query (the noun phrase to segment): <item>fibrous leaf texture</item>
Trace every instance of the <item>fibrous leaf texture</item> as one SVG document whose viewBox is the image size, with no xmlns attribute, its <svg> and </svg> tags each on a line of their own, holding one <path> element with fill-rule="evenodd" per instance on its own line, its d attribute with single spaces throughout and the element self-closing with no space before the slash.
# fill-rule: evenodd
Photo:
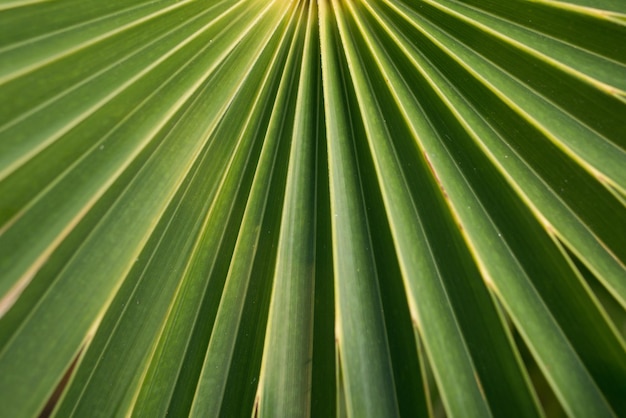
<svg viewBox="0 0 626 418">
<path fill-rule="evenodd" d="M 0 0 L 0 414 L 7 417 L 74 416 L 444 417 L 626 417 L 626 8 L 623 2 L 608 0 L 109 0 Z"/>
</svg>

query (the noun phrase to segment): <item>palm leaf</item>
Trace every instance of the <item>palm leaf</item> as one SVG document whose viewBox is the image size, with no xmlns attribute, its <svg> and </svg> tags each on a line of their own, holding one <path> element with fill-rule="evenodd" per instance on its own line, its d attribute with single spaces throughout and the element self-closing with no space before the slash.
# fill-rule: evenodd
<svg viewBox="0 0 626 418">
<path fill-rule="evenodd" d="M 626 416 L 626 42 L 626 6 L 613 0 L 552 1 L 422 0 L 217 1 L 133 0 L 100 1 L 1 1 L 0 7 L 0 403 L 6 416 L 165 416 L 458 416 Z"/>
</svg>

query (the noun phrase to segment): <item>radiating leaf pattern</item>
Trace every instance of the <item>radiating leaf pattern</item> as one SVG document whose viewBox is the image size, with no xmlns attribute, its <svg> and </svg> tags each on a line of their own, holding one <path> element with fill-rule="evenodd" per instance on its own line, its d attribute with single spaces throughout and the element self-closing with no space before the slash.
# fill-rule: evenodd
<svg viewBox="0 0 626 418">
<path fill-rule="evenodd" d="M 340 416 L 363 417 L 410 416 L 626 416 L 626 5 L 616 0 L 290 0 L 109 0 L 0 1 L 0 404 L 5 417 L 35 416 L 55 405 L 55 416 Z M 59 401 L 50 400 L 56 388 L 65 389 Z"/>
</svg>

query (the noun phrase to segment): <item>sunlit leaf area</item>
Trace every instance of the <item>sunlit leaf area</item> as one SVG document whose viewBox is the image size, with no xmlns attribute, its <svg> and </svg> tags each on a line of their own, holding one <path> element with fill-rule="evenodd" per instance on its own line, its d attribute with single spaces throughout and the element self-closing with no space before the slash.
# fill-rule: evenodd
<svg viewBox="0 0 626 418">
<path fill-rule="evenodd" d="M 626 1 L 615 0 L 0 0 L 0 417 L 400 417 L 465 418 L 500 417 L 626 417 Z"/>
</svg>

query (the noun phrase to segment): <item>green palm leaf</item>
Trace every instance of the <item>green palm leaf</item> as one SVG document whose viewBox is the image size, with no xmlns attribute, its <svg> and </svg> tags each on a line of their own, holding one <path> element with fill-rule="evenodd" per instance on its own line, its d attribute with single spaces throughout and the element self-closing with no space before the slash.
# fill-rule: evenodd
<svg viewBox="0 0 626 418">
<path fill-rule="evenodd" d="M 626 416 L 626 15 L 626 6 L 614 0 L 437 0 L 201 1 L 197 0 L 31 1 L 0 1 L 0 403 L 6 416 L 241 416 L 530 416 Z"/>
</svg>

